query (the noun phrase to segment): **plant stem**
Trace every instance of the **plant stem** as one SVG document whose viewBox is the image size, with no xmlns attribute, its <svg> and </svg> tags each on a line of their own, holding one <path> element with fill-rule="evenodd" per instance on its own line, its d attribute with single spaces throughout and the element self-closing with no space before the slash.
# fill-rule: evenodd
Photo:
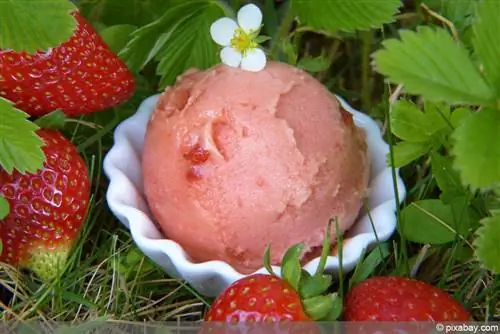
<svg viewBox="0 0 500 334">
<path fill-rule="evenodd" d="M 79 119 L 74 119 L 70 118 L 65 120 L 66 123 L 75 123 L 86 126 L 93 129 L 97 129 L 102 128 L 102 126 L 95 123 L 90 122 Z"/>
<path fill-rule="evenodd" d="M 286 10 L 285 16 L 282 21 L 277 32 L 272 41 L 271 48 L 269 53 L 272 59 L 278 59 L 278 54 L 280 42 L 284 40 L 287 36 L 290 28 L 295 18 L 294 12 L 290 4 L 288 4 L 288 8 Z"/>
<path fill-rule="evenodd" d="M 336 241 L 337 247 L 337 254 L 339 261 L 338 277 L 339 283 L 339 292 L 340 298 L 344 299 L 344 282 L 343 261 L 343 246 L 344 248 L 343 240 L 343 236 L 341 232 L 339 232 L 340 228 L 338 223 L 338 219 L 335 219 L 335 223 L 336 229 L 335 229 L 337 236 L 336 234 L 337 243 Z"/>
<path fill-rule="evenodd" d="M 331 67 L 337 57 L 337 53 L 341 43 L 341 39 L 334 39 L 329 49 L 328 50 L 327 58 L 330 65 L 329 67 Z M 329 71 L 324 71 L 320 73 L 319 73 L 317 77 L 318 81 L 323 81 L 327 75 Z"/>
<path fill-rule="evenodd" d="M 387 131 L 388 133 L 387 140 L 389 147 L 389 157 L 393 182 L 393 186 L 395 197 L 397 223 L 397 227 L 401 227 L 401 204 L 399 196 L 398 179 L 398 172 L 394 166 L 395 159 L 394 152 L 394 145 L 392 132 L 392 128 L 390 118 L 390 114 L 392 111 L 393 104 L 395 103 L 398 98 L 400 93 L 403 88 L 403 85 L 399 85 L 396 89 L 395 92 L 390 95 L 387 107 L 385 109 L 385 118 L 387 121 Z M 401 252 L 398 253 L 400 257 L 396 258 L 397 267 L 400 268 L 401 262 L 408 259 L 408 250 L 406 246 L 406 240 L 404 232 L 400 233 L 401 241 L 400 245 L 401 247 Z M 405 271 L 409 272 L 408 262 L 404 261 Z M 388 88 L 386 85 L 386 89 Z"/>
</svg>

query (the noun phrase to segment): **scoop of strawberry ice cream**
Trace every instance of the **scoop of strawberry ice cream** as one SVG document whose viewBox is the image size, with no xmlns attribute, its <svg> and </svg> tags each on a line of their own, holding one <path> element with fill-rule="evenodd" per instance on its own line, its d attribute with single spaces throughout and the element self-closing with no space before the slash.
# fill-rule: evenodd
<svg viewBox="0 0 500 334">
<path fill-rule="evenodd" d="M 262 267 L 265 248 L 271 243 L 272 264 L 278 264 L 287 248 L 299 242 L 305 243 L 309 252 L 321 246 L 328 220 L 337 217 L 340 229 L 345 230 L 352 225 L 361 207 L 367 188 L 369 173 L 369 164 L 364 133 L 354 125 L 351 114 L 341 109 L 337 100 L 320 82 L 301 70 L 279 62 L 269 62 L 262 72 L 250 72 L 221 65 L 206 71 L 189 70 L 163 93 L 148 125 L 142 157 L 145 194 L 152 213 L 166 237 L 179 243 L 193 261 L 223 260 L 242 273 L 248 274 Z"/>
</svg>

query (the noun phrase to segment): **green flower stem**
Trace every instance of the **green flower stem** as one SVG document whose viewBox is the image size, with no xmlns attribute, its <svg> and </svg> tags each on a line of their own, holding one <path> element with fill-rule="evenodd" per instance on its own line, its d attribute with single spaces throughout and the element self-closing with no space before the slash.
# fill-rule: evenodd
<svg viewBox="0 0 500 334">
<path fill-rule="evenodd" d="M 340 233 L 338 219 L 335 219 L 336 233 L 337 239 L 337 243 L 336 243 L 338 251 L 339 267 L 338 277 L 339 283 L 339 287 L 340 295 L 343 299 L 344 293 L 344 283 L 343 262 L 343 236 L 341 231 Z"/>
<path fill-rule="evenodd" d="M 290 27 L 295 19 L 295 14 L 293 8 L 289 3 L 285 16 L 282 21 L 277 32 L 272 41 L 271 48 L 269 53 L 272 59 L 277 59 L 279 50 L 279 43 L 287 37 Z"/>
<path fill-rule="evenodd" d="M 393 187 L 395 196 L 396 206 L 397 228 L 401 228 L 401 204 L 399 200 L 399 190 L 397 182 L 397 173 L 395 168 L 393 167 L 395 162 L 394 147 L 394 138 L 392 134 L 392 127 L 390 117 L 390 113 L 392 109 L 391 101 L 385 108 L 385 118 L 387 121 L 387 128 L 386 130 L 388 134 L 387 140 L 389 147 L 389 157 L 393 182 Z M 406 239 L 404 233 L 400 233 L 401 241 L 401 252 L 395 251 L 396 268 L 400 268 L 401 263 L 405 266 L 404 270 L 409 271 L 408 262 L 403 259 L 408 259 L 406 244 Z M 388 87 L 386 84 L 384 95 L 389 96 Z"/>
<path fill-rule="evenodd" d="M 330 219 L 325 230 L 325 235 L 322 250 L 319 264 L 317 269 L 316 276 L 322 276 L 325 268 L 328 257 L 330 255 L 331 237 L 331 230 L 332 222 Z"/>
</svg>

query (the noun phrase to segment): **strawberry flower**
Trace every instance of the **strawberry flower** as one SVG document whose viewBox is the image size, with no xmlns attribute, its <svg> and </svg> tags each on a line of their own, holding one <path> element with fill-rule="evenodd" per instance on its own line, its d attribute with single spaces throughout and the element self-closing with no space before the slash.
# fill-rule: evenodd
<svg viewBox="0 0 500 334">
<path fill-rule="evenodd" d="M 255 72 L 261 70 L 265 67 L 267 60 L 264 51 L 259 47 L 259 43 L 266 39 L 259 37 L 263 16 L 259 8 L 253 4 L 249 4 L 241 7 L 237 14 L 237 21 L 227 17 L 221 18 L 214 22 L 210 28 L 210 33 L 213 40 L 218 44 L 223 47 L 220 52 L 220 56 L 223 63 L 229 66 Z"/>
</svg>

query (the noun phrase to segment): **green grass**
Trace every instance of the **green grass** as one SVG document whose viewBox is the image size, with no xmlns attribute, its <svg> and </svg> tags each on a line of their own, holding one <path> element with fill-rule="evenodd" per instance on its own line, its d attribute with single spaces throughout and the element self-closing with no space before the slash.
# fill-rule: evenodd
<svg viewBox="0 0 500 334">
<path fill-rule="evenodd" d="M 113 129 L 122 120 L 134 112 L 141 100 L 153 92 L 154 84 L 141 83 L 136 96 L 124 106 L 82 119 L 97 126 L 91 127 L 77 123 L 71 123 L 66 132 L 78 146 L 87 161 L 92 175 L 93 185 L 92 201 L 86 224 L 64 276 L 57 282 L 50 286 L 43 285 L 29 273 L 21 272 L 2 263 L 0 273 L 0 285 L 15 295 L 9 305 L 0 304 L 2 319 L 62 321 L 86 321 L 99 319 L 103 317 L 120 321 L 161 321 L 200 320 L 211 300 L 203 297 L 184 282 L 169 277 L 138 252 L 128 232 L 115 218 L 108 209 L 105 197 L 108 181 L 102 172 L 102 160 L 112 144 Z M 388 241 L 392 254 L 377 269 L 374 274 L 380 275 L 399 274 L 412 275 L 447 290 L 471 310 L 475 319 L 480 321 L 500 316 L 500 279 L 479 266 L 469 245 L 461 240 L 440 247 L 410 244 L 396 234 Z M 354 107 L 361 108 L 379 121 L 390 144 L 394 141 L 388 134 L 387 115 L 390 97 L 394 89 L 385 84 L 382 78 L 371 70 L 370 54 L 379 47 L 381 39 L 394 35 L 397 25 L 386 27 L 384 32 L 365 32 L 341 39 L 329 40 L 310 33 L 302 34 L 302 51 L 315 54 L 325 51 L 332 62 L 331 69 L 316 76 L 332 91 L 346 98 Z M 436 197 L 428 162 L 424 159 L 402 169 L 401 173 L 408 187 L 408 195 L 403 206 L 414 200 Z M 414 17 L 412 13 L 402 16 L 399 25 L 412 26 L 416 23 L 410 19 Z"/>
</svg>

